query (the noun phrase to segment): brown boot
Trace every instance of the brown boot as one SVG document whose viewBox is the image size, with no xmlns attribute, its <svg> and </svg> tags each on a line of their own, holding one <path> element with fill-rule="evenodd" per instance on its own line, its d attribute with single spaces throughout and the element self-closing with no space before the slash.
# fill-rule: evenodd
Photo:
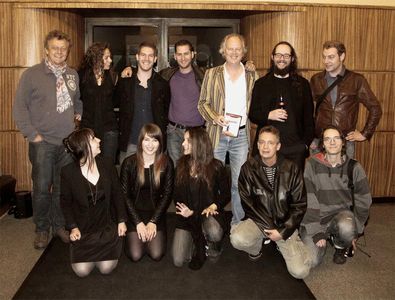
<svg viewBox="0 0 395 300">
<path fill-rule="evenodd" d="M 49 236 L 48 232 L 44 231 L 46 232 L 36 232 L 36 236 L 34 242 L 34 248 L 37 249 L 44 249 L 47 247 L 48 243 L 48 236 Z"/>
</svg>

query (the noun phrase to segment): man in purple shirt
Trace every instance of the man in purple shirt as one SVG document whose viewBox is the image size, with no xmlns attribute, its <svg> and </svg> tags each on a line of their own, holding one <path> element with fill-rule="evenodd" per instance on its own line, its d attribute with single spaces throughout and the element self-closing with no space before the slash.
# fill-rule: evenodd
<svg viewBox="0 0 395 300">
<path fill-rule="evenodd" d="M 167 138 L 168 152 L 175 165 L 182 154 L 181 147 L 184 137 L 185 129 L 192 127 L 204 126 L 204 121 L 197 108 L 202 81 L 204 77 L 204 73 L 193 63 L 195 53 L 192 44 L 186 40 L 180 40 L 175 45 L 175 52 L 174 57 L 178 64 L 178 67 L 168 68 L 161 71 L 160 74 L 165 80 L 169 81 L 171 93 L 171 98 L 169 112 L 169 123 L 167 127 Z"/>
</svg>

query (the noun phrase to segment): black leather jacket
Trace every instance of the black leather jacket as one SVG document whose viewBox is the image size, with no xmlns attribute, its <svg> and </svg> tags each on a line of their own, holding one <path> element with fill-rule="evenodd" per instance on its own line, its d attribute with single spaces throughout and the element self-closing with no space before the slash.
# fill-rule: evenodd
<svg viewBox="0 0 395 300">
<path fill-rule="evenodd" d="M 137 70 L 133 70 L 133 74 L 131 78 L 121 78 L 118 83 L 115 96 L 116 102 L 119 103 L 119 147 L 121 151 L 126 151 L 129 144 L 134 114 L 135 96 L 135 89 L 137 80 Z M 151 97 L 151 106 L 153 118 L 153 122 L 161 128 L 162 133 L 166 133 L 166 127 L 168 123 L 168 115 L 170 99 L 170 88 L 168 83 L 161 76 L 154 72 L 153 72 L 150 80 L 152 84 Z M 164 150 L 166 147 L 166 140 L 164 137 Z"/>
<path fill-rule="evenodd" d="M 150 173 L 151 199 L 154 203 L 155 209 L 150 221 L 154 223 L 158 223 L 160 219 L 166 212 L 172 198 L 174 175 L 174 169 L 172 160 L 168 158 L 166 168 L 161 172 L 160 179 L 160 185 L 157 189 L 154 184 L 154 174 L 153 165 L 150 166 Z M 127 157 L 122 164 L 120 175 L 120 179 L 122 190 L 126 196 L 126 204 L 129 217 L 132 222 L 136 225 L 142 221 L 136 210 L 135 205 L 139 197 L 140 187 L 137 177 L 137 156 L 135 153 L 134 155 Z"/>
<path fill-rule="evenodd" d="M 204 71 L 194 64 L 192 64 L 192 68 L 195 75 L 195 79 L 200 91 L 204 76 Z M 179 67 L 171 67 L 161 70 L 159 73 L 168 83 L 173 76 L 179 69 Z"/>
<path fill-rule="evenodd" d="M 290 237 L 299 226 L 303 218 L 307 205 L 307 198 L 303 180 L 303 175 L 296 164 L 278 155 L 276 165 L 277 169 L 274 182 L 274 189 L 270 186 L 265 172 L 263 169 L 263 164 L 259 155 L 251 158 L 242 166 L 239 177 L 239 191 L 243 208 L 245 212 L 245 218 L 250 218 L 255 222 L 262 232 L 266 229 L 277 229 L 282 236 L 284 240 Z"/>
</svg>

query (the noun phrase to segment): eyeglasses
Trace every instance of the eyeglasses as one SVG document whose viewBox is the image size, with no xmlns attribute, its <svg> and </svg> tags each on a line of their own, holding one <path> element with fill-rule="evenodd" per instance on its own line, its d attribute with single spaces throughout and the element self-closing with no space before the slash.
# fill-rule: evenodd
<svg viewBox="0 0 395 300">
<path fill-rule="evenodd" d="M 327 137 L 323 138 L 324 143 L 333 142 L 341 141 L 342 140 L 341 136 L 336 136 L 332 137 Z"/>
<path fill-rule="evenodd" d="M 287 54 L 275 53 L 274 56 L 276 59 L 282 59 L 280 58 L 289 59 L 293 56 L 289 54 Z"/>
</svg>

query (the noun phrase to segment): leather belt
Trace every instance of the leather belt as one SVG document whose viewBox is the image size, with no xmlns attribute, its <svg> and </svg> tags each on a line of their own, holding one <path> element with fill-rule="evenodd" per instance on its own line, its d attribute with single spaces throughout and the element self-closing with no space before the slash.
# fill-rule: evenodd
<svg viewBox="0 0 395 300">
<path fill-rule="evenodd" d="M 183 129 L 187 129 L 188 127 L 189 126 L 180 125 L 182 124 L 175 123 L 169 120 L 169 124 L 172 124 L 170 125 L 177 127 L 175 128 Z"/>
<path fill-rule="evenodd" d="M 187 126 L 173 122 L 169 120 L 169 124 L 176 127 L 177 128 L 184 130 L 192 128 L 205 128 L 205 126 L 204 125 L 198 126 Z"/>
<path fill-rule="evenodd" d="M 241 127 L 240 125 L 239 130 L 242 129 L 243 129 L 247 126 L 244 125 L 242 126 Z"/>
</svg>

